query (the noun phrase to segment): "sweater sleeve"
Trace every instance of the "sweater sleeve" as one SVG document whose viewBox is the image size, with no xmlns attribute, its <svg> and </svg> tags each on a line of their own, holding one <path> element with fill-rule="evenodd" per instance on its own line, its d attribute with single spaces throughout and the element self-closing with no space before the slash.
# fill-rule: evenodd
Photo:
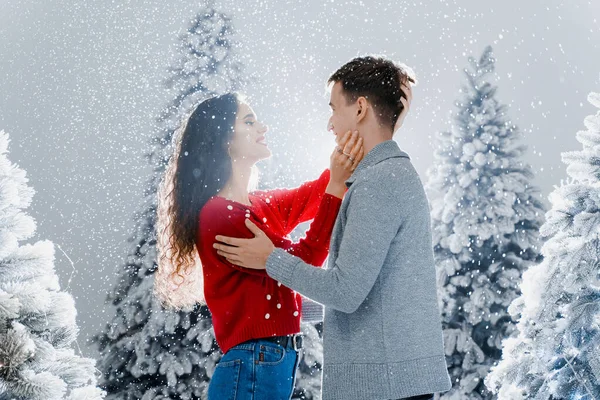
<svg viewBox="0 0 600 400">
<path fill-rule="evenodd" d="M 315 218 L 317 211 L 330 179 L 330 170 L 326 169 L 317 180 L 309 181 L 294 189 L 287 189 L 281 188 L 269 190 L 252 192 L 253 194 L 264 199 L 278 216 L 282 223 L 285 233 L 288 234 L 294 230 L 297 225 Z"/>
<path fill-rule="evenodd" d="M 341 205 L 342 199 L 326 193 L 322 198 L 317 213 L 304 237 L 295 243 L 285 237 L 275 236 L 266 232 L 276 247 L 282 249 L 288 253 L 297 257 L 306 263 L 315 266 L 321 266 L 327 258 L 332 231 Z"/>
<path fill-rule="evenodd" d="M 314 266 L 321 266 L 327 257 L 329 248 L 329 243 L 335 222 L 342 200 L 330 194 L 325 194 L 322 198 L 316 215 L 305 236 L 295 243 L 287 238 L 274 233 L 253 215 L 249 218 L 266 234 L 276 247 L 284 250 L 298 257 L 305 262 Z M 248 239 L 254 237 L 252 233 L 245 225 L 246 214 L 243 209 L 234 208 L 225 212 L 219 210 L 210 220 L 212 226 L 204 226 L 203 229 L 210 229 L 213 233 L 209 237 L 214 244 L 216 235 Z M 266 270 L 255 270 L 238 266 L 230 263 L 222 256 L 218 255 L 210 242 L 211 247 L 219 261 L 237 270 L 256 275 L 267 276 Z"/>
<path fill-rule="evenodd" d="M 343 312 L 351 313 L 357 310 L 369 293 L 378 277 L 392 242 L 399 230 L 404 217 L 401 213 L 402 207 L 398 205 L 406 203 L 407 199 L 402 199 L 400 193 L 394 195 L 391 190 L 376 180 L 366 180 L 354 183 L 355 187 L 348 200 L 346 222 L 337 258 L 329 260 L 328 269 L 315 268 L 286 252 L 276 249 L 267 259 L 267 271 L 269 275 L 286 286 L 319 303 Z"/>
<path fill-rule="evenodd" d="M 302 296 L 302 313 L 301 318 L 303 322 L 319 322 L 323 321 L 324 311 L 323 307 L 321 304 L 314 302 L 307 298 Z"/>
</svg>

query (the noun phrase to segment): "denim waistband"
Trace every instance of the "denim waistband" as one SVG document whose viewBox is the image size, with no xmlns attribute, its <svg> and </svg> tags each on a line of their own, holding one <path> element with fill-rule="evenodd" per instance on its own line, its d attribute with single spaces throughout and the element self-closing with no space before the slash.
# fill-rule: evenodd
<svg viewBox="0 0 600 400">
<path fill-rule="evenodd" d="M 268 338 L 257 338 L 255 339 L 251 339 L 249 340 L 234 346 L 230 349 L 246 350 L 253 351 L 257 345 L 278 345 L 284 347 L 285 349 L 289 349 L 297 351 L 300 349 L 294 349 L 292 340 L 288 340 L 285 346 L 274 342 Z M 301 346 L 302 340 L 302 336 L 298 334 L 294 335 L 299 337 L 298 341 L 299 341 Z"/>
</svg>

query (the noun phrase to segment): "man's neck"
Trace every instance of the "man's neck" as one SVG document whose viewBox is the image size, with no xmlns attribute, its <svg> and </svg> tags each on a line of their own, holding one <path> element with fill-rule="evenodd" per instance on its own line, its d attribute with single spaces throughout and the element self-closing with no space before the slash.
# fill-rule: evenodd
<svg viewBox="0 0 600 400">
<path fill-rule="evenodd" d="M 363 139 L 363 146 L 365 155 L 369 153 L 373 148 L 382 143 L 389 140 L 392 140 L 392 132 L 381 127 L 377 127 L 373 128 L 365 128 L 364 134 L 362 135 Z"/>
</svg>

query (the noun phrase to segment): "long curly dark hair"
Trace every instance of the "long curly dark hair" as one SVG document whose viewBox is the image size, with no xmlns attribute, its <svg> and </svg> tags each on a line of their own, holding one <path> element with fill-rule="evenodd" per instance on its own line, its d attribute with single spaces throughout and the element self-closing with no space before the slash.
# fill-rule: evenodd
<svg viewBox="0 0 600 400">
<path fill-rule="evenodd" d="M 235 121 L 241 98 L 236 92 L 207 99 L 197 106 L 174 138 L 174 152 L 170 159 L 158 191 L 157 243 L 158 253 L 158 269 L 155 275 L 154 292 L 163 306 L 177 310 L 190 309 L 196 304 L 205 304 L 202 269 L 195 242 L 198 230 L 198 215 L 203 206 L 225 186 L 232 174 L 232 161 L 227 149 L 234 133 Z"/>
</svg>

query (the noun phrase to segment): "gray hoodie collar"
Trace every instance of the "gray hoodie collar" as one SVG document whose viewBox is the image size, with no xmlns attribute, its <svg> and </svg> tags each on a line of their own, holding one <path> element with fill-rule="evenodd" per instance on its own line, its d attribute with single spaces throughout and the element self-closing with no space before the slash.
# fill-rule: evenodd
<svg viewBox="0 0 600 400">
<path fill-rule="evenodd" d="M 397 143 L 393 140 L 387 140 L 375 146 L 370 152 L 365 155 L 363 159 L 359 164 L 354 172 L 349 179 L 345 182 L 347 187 L 350 187 L 360 172 L 385 160 L 391 158 L 404 157 L 410 159 L 409 155 L 400 149 Z"/>
</svg>

